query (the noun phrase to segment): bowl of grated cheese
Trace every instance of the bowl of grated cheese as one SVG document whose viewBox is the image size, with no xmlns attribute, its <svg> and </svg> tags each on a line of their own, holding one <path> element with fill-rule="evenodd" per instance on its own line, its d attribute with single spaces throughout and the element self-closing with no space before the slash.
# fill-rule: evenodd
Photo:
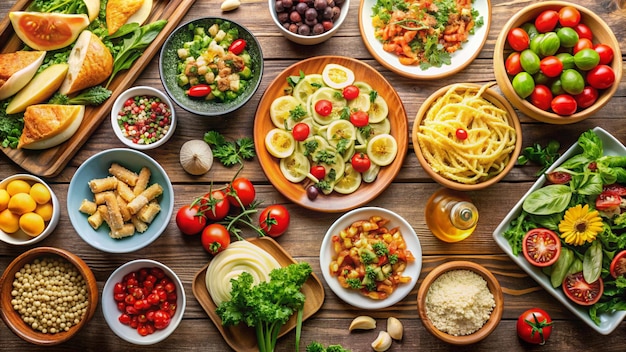
<svg viewBox="0 0 626 352">
<path fill-rule="evenodd" d="M 476 343 L 482 340 L 492 333 L 498 325 L 502 316 L 503 308 L 503 295 L 499 283 L 493 274 L 483 266 L 469 261 L 452 261 L 440 265 L 434 269 L 425 277 L 418 290 L 418 297 L 417 301 L 419 314 L 423 324 L 427 331 L 443 341 L 455 345 L 468 345 Z"/>
</svg>

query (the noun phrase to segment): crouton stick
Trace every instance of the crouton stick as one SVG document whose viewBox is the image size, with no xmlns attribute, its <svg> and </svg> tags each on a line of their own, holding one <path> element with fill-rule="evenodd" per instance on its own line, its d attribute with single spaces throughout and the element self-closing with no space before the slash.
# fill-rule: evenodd
<svg viewBox="0 0 626 352">
<path fill-rule="evenodd" d="M 135 186 L 136 182 L 137 182 L 138 176 L 135 172 L 131 171 L 124 167 L 114 162 L 109 169 L 109 173 L 130 186 Z"/>
<path fill-rule="evenodd" d="M 140 209 L 146 205 L 152 200 L 161 195 L 163 191 L 162 187 L 157 183 L 150 186 L 140 194 L 135 197 L 132 201 L 128 203 L 128 207 L 132 215 L 137 214 Z"/>
<path fill-rule="evenodd" d="M 88 182 L 89 186 L 93 194 L 104 192 L 104 191 L 115 190 L 117 187 L 118 180 L 115 176 L 110 176 L 105 178 L 93 179 Z"/>
<path fill-rule="evenodd" d="M 143 167 L 140 171 L 137 181 L 133 190 L 134 194 L 137 195 L 141 194 L 147 187 L 151 176 L 151 172 L 149 168 L 145 167 Z"/>
</svg>

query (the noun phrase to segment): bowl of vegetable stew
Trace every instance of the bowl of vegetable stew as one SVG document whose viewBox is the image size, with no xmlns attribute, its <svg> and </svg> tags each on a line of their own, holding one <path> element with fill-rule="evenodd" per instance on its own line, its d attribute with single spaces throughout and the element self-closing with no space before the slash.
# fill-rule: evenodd
<svg viewBox="0 0 626 352">
<path fill-rule="evenodd" d="M 611 98 L 618 88 L 622 75 L 622 63 L 619 42 L 610 28 L 598 15 L 582 6 L 570 2 L 554 1 L 546 1 L 524 7 L 505 24 L 496 41 L 494 52 L 494 72 L 499 87 L 510 102 L 525 115 L 542 122 L 553 124 L 569 124 L 581 121 L 597 113 Z M 525 34 L 529 40 L 529 49 L 515 50 L 525 48 Z M 513 39 L 507 40 L 510 32 Z M 520 32 L 519 28 L 528 28 Z M 516 51 L 520 53 L 518 61 Z M 543 65 L 544 69 L 536 70 Z M 594 67 L 590 63 L 597 63 Z M 554 75 L 553 79 L 547 75 Z M 526 70 L 520 71 L 525 66 Z"/>
<path fill-rule="evenodd" d="M 245 27 L 231 20 L 215 17 L 203 17 L 188 22 L 175 29 L 166 40 L 160 54 L 159 65 L 161 81 L 167 93 L 177 105 L 194 114 L 208 117 L 225 115 L 238 109 L 247 103 L 254 95 L 260 84 L 263 73 L 263 56 L 261 46 L 253 34 Z"/>
<path fill-rule="evenodd" d="M 76 255 L 66 250 L 52 247 L 36 247 L 25 252 L 14 259 L 5 269 L 0 280 L 0 315 L 7 326 L 18 336 L 24 340 L 36 345 L 48 346 L 60 344 L 71 339 L 88 323 L 95 313 L 98 302 L 98 288 L 95 276 L 87 264 Z M 51 296 L 58 295 L 60 300 L 70 298 L 72 309 L 68 310 L 58 305 L 52 309 L 50 314 L 56 315 L 59 319 L 75 319 L 70 323 L 57 324 L 53 322 L 47 323 L 43 321 L 43 317 L 28 311 L 24 306 L 34 305 L 33 300 L 44 307 L 49 301 L 37 294 L 41 289 Z M 11 295 L 16 285 L 23 287 L 22 292 L 31 291 L 30 303 L 19 303 L 22 299 L 20 295 L 16 296 Z M 47 276 L 45 280 L 36 280 L 34 272 L 54 269 L 63 275 L 54 274 Z M 52 286 L 57 286 L 58 290 L 42 287 L 46 279 Z M 23 316 L 28 314 L 28 323 L 26 323 Z M 24 283 L 30 283 L 30 289 L 25 287 Z M 20 278 L 16 277 L 17 272 L 22 272 Z M 24 268 L 28 264 L 30 273 Z M 36 285 L 41 286 L 35 292 Z"/>
</svg>

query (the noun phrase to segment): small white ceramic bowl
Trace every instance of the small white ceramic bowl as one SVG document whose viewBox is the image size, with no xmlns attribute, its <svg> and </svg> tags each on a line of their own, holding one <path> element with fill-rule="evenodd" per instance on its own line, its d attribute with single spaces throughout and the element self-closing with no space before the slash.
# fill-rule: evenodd
<svg viewBox="0 0 626 352">
<path fill-rule="evenodd" d="M 347 16 L 350 5 L 350 0 L 346 0 L 339 6 L 341 10 L 340 16 L 334 23 L 331 29 L 318 35 L 310 35 L 306 36 L 291 32 L 280 23 L 275 7 L 276 0 L 268 0 L 268 8 L 274 23 L 279 29 L 282 34 L 289 40 L 298 44 L 307 45 L 313 45 L 321 43 L 331 38 L 339 29 L 345 20 Z M 298 2 L 297 1 L 294 1 L 294 5 Z"/>
<path fill-rule="evenodd" d="M 422 264 L 422 251 L 419 239 L 411 225 L 399 215 L 387 209 L 375 207 L 363 207 L 348 212 L 335 221 L 327 231 L 320 248 L 320 268 L 326 282 L 333 292 L 346 303 L 362 309 L 380 309 L 392 306 L 403 299 L 412 291 L 418 280 Z M 375 300 L 367 297 L 356 290 L 343 288 L 339 283 L 338 279 L 330 274 L 329 266 L 335 255 L 332 243 L 332 237 L 348 227 L 356 221 L 367 220 L 375 214 L 389 220 L 385 226 L 389 229 L 398 227 L 409 249 L 415 258 L 413 262 L 409 263 L 402 275 L 411 277 L 411 282 L 404 284 L 400 284 L 385 300 Z"/>
<path fill-rule="evenodd" d="M 114 132 L 117 137 L 122 143 L 131 148 L 139 150 L 147 150 L 159 147 L 167 142 L 171 137 L 174 134 L 177 122 L 174 105 L 166 93 L 149 86 L 137 86 L 128 89 L 120 94 L 115 101 L 111 110 L 111 125 Z M 157 98 L 167 105 L 171 113 L 169 128 L 166 134 L 160 139 L 152 143 L 146 144 L 135 143 L 133 140 L 124 134 L 118 122 L 119 113 L 128 99 L 137 96 L 152 96 Z"/>
<path fill-rule="evenodd" d="M 128 253 L 138 250 L 147 246 L 157 239 L 167 228 L 173 211 L 174 201 L 174 191 L 170 180 L 166 172 L 158 162 L 142 152 L 125 148 L 119 148 L 106 150 L 94 155 L 85 161 L 77 170 L 70 182 L 67 199 L 67 211 L 71 222 L 75 230 L 83 240 L 93 247 L 102 251 L 112 253 Z M 109 168 L 115 162 L 138 174 L 144 166 L 150 170 L 151 176 L 148 184 L 159 183 L 164 191 L 157 199 L 161 209 L 145 232 L 119 239 L 109 237 L 109 227 L 104 223 L 96 230 L 87 222 L 88 215 L 78 211 L 84 199 L 93 200 L 94 196 L 87 182 L 92 180 L 109 176 Z"/>
<path fill-rule="evenodd" d="M 0 240 L 6 243 L 14 245 L 31 245 L 41 241 L 51 234 L 56 227 L 59 221 L 61 210 L 57 196 L 55 194 L 48 184 L 41 179 L 33 175 L 27 174 L 16 174 L 6 178 L 0 182 L 0 189 L 6 189 L 7 185 L 13 180 L 20 179 L 27 181 L 31 186 L 36 183 L 42 183 L 48 190 L 50 192 L 53 211 L 51 219 L 45 223 L 45 228 L 43 232 L 36 237 L 32 237 L 28 235 L 23 231 L 21 229 L 14 233 L 10 234 L 0 230 Z"/>
<path fill-rule="evenodd" d="M 186 298 L 183 285 L 179 277 L 167 266 L 157 261 L 146 259 L 138 259 L 126 263 L 117 268 L 108 278 L 103 288 L 101 302 L 102 310 L 105 320 L 110 328 L 117 336 L 126 341 L 138 345 L 149 345 L 157 343 L 164 340 L 175 331 L 182 319 L 186 306 Z M 135 272 L 143 268 L 151 269 L 155 267 L 162 269 L 175 285 L 177 297 L 176 302 L 176 310 L 169 324 L 165 329 L 157 330 L 153 333 L 145 336 L 141 336 L 136 329 L 121 323 L 118 319 L 121 313 L 117 308 L 117 304 L 114 298 L 114 288 L 117 282 L 122 282 L 125 275 Z"/>
</svg>

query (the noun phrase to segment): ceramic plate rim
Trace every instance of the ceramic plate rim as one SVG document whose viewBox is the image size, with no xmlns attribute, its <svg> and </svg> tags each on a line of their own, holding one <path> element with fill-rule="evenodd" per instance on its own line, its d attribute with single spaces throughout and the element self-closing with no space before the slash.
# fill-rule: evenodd
<svg viewBox="0 0 626 352">
<path fill-rule="evenodd" d="M 376 0 L 362 0 L 359 7 L 359 27 L 362 39 L 368 50 L 375 58 L 379 63 L 395 73 L 408 78 L 425 79 L 439 79 L 456 73 L 462 70 L 474 60 L 480 53 L 487 39 L 489 33 L 491 22 L 491 0 L 480 0 L 476 1 L 474 8 L 477 9 L 484 20 L 484 25 L 474 31 L 476 33 L 469 37 L 468 41 L 464 44 L 464 48 L 456 52 L 451 55 L 451 64 L 442 66 L 438 68 L 432 67 L 426 70 L 419 69 L 419 66 L 408 66 L 400 64 L 396 55 L 382 51 L 382 45 L 374 36 L 374 32 L 371 23 L 372 6 L 376 4 Z"/>
<path fill-rule="evenodd" d="M 600 325 L 596 325 L 589 316 L 588 312 L 588 308 L 576 304 L 566 297 L 562 290 L 553 288 L 548 277 L 541 272 L 540 268 L 535 267 L 526 261 L 523 256 L 514 256 L 508 241 L 504 238 L 503 234 L 510 226 L 510 222 L 520 213 L 524 199 L 531 193 L 537 189 L 542 187 L 546 181 L 545 175 L 542 175 L 533 185 L 506 216 L 493 233 L 493 238 L 502 250 L 519 266 L 531 277 L 555 298 L 590 327 L 601 334 L 607 335 L 614 331 L 626 316 L 626 311 L 618 311 L 611 314 L 607 313 L 599 315 L 601 321 Z M 593 130 L 603 142 L 604 150 L 605 155 L 626 155 L 626 147 L 613 136 L 600 127 L 595 127 Z M 577 143 L 574 143 L 545 173 L 552 171 L 566 160 L 581 150 Z"/>
<path fill-rule="evenodd" d="M 345 302 L 353 306 L 363 309 L 380 309 L 389 307 L 397 303 L 407 297 L 411 292 L 417 283 L 422 267 L 422 250 L 419 239 L 415 231 L 408 221 L 398 214 L 388 209 L 377 207 L 361 207 L 346 213 L 340 217 L 330 226 L 323 239 L 320 249 L 320 269 L 327 284 L 336 295 Z M 344 229 L 345 225 L 357 220 L 365 220 L 374 215 L 380 215 L 390 220 L 387 226 L 388 228 L 399 226 L 409 228 L 409 233 L 404 232 L 403 235 L 408 247 L 415 258 L 415 262 L 409 264 L 404 274 L 411 277 L 411 282 L 405 285 L 401 285 L 386 299 L 377 301 L 366 297 L 356 291 L 344 289 L 338 282 L 337 278 L 330 275 L 328 268 L 331 262 L 332 254 L 331 240 L 332 236 Z"/>
</svg>

